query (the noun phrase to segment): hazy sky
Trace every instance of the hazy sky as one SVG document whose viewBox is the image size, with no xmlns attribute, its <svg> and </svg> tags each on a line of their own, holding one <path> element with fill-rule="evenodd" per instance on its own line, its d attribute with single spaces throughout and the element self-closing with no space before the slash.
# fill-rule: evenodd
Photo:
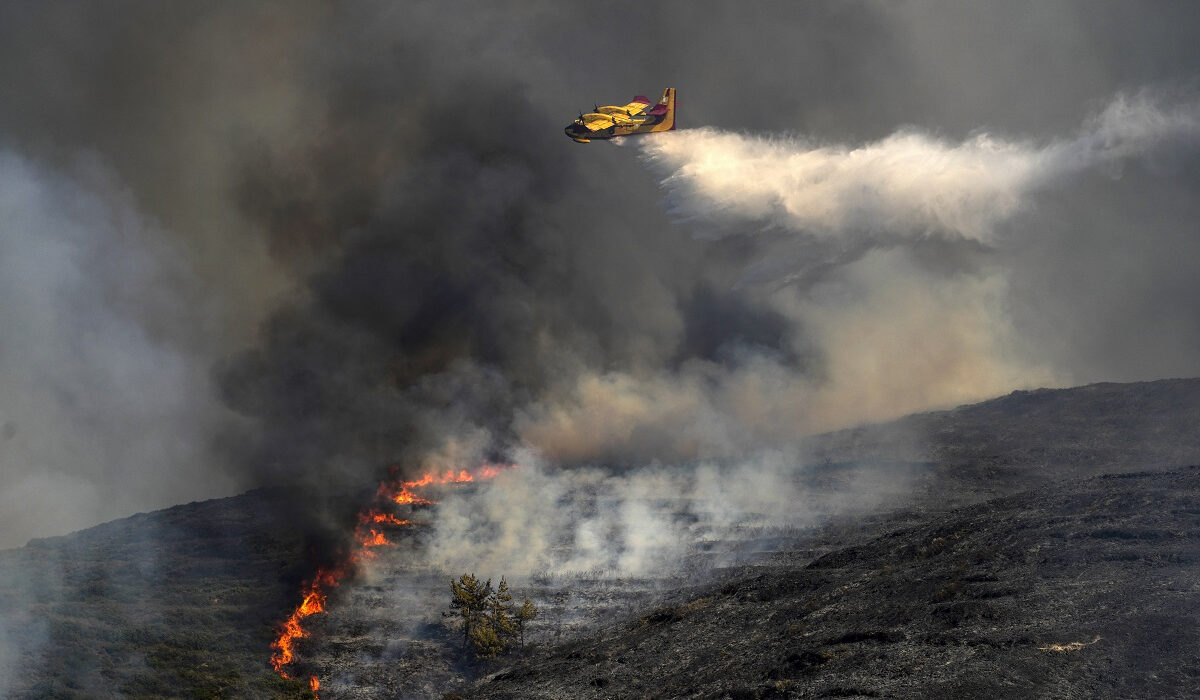
<svg viewBox="0 0 1200 700">
<path fill-rule="evenodd" d="M 0 3 L 0 376 L 0 547 L 165 505 L 287 482 L 326 489 L 367 487 L 389 462 L 409 469 L 503 458 L 514 449 L 532 449 L 554 465 L 736 460 L 799 440 L 804 433 L 982 398 L 1021 387 L 1200 374 L 1200 151 L 1196 150 L 1200 7 L 1180 2 L 1026 2 L 605 3 L 603 12 L 557 3 Z M 580 110 L 670 87 L 679 89 L 679 132 L 623 144 L 573 144 L 561 130 Z"/>
</svg>

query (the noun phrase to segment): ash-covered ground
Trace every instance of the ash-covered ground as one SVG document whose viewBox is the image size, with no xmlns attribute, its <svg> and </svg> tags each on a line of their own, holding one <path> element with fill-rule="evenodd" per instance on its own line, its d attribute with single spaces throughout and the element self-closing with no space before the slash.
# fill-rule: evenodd
<svg viewBox="0 0 1200 700">
<path fill-rule="evenodd" d="M 326 614 L 307 617 L 291 682 L 279 679 L 266 663 L 277 626 L 297 604 L 311 548 L 267 502 L 279 495 L 263 491 L 145 514 L 0 553 L 0 657 L 11 697 L 309 697 L 307 674 L 322 678 L 322 697 L 753 697 L 1195 697 L 1200 690 L 1196 660 L 1200 579 L 1200 460 L 1200 379 L 1020 392 L 971 406 L 816 437 L 791 471 L 772 462 L 771 497 L 739 486 L 739 472 L 709 472 L 708 487 L 686 487 L 669 471 L 606 473 L 588 478 L 526 468 L 498 481 L 435 493 L 438 505 L 409 512 L 418 525 L 388 532 L 396 545 L 332 593 Z M 495 580 L 506 574 L 518 600 L 530 596 L 542 609 L 521 652 L 490 662 L 475 662 L 462 652 L 460 632 L 446 616 L 450 578 L 469 570 Z"/>
<path fill-rule="evenodd" d="M 609 626 L 575 643 L 546 649 L 475 684 L 463 695 L 482 698 L 683 697 L 773 698 L 864 697 L 1188 698 L 1200 693 L 1200 664 L 1194 652 L 1200 642 L 1200 467 L 1167 472 L 1141 472 L 1069 482 L 923 518 L 919 525 L 894 529 L 862 545 L 844 548 L 817 558 L 798 552 L 743 571 L 734 579 L 693 594 L 688 599 Z"/>
<path fill-rule="evenodd" d="M 528 627 L 525 648 L 505 660 L 582 639 L 599 628 L 644 614 L 646 610 L 682 600 L 739 571 L 749 562 L 764 562 L 797 550 L 818 547 L 823 528 L 805 523 L 826 522 L 829 514 L 797 509 L 796 526 L 783 526 L 776 515 L 745 513 L 733 527 L 720 527 L 698 514 L 695 502 L 685 499 L 661 499 L 647 493 L 644 498 L 620 499 L 619 504 L 590 501 L 590 511 L 633 504 L 653 509 L 675 539 L 671 547 L 659 547 L 654 554 L 662 560 L 631 562 L 622 548 L 628 546 L 628 533 L 607 532 L 612 549 L 594 550 L 584 564 L 579 557 L 581 531 L 591 526 L 574 519 L 538 560 L 556 563 L 538 571 L 499 566 L 494 570 L 465 566 L 453 568 L 429 555 L 436 541 L 437 506 L 404 514 L 422 524 L 389 533 L 399 546 L 379 549 L 359 580 L 339 591 L 327 614 L 311 618 L 312 637 L 299 643 L 302 662 L 295 669 L 300 675 L 317 674 L 326 697 L 435 697 L 491 671 L 504 660 L 478 663 L 466 652 L 457 618 L 449 609 L 449 580 L 469 570 L 496 583 L 505 575 L 518 602 L 527 597 L 536 602 L 540 614 Z M 468 500 L 485 486 L 456 489 L 455 497 Z M 489 533 L 476 531 L 475 536 L 486 541 Z"/>
</svg>

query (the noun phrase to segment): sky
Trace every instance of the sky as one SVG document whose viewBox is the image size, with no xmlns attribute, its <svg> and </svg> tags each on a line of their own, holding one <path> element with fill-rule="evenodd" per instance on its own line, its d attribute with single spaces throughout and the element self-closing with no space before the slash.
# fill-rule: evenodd
<svg viewBox="0 0 1200 700">
<path fill-rule="evenodd" d="M 0 548 L 141 511 L 268 486 L 295 488 L 304 513 L 329 494 L 372 487 L 389 464 L 413 472 L 529 454 L 557 468 L 753 462 L 769 450 L 795 450 L 810 433 L 978 400 L 1020 388 L 1200 375 L 1198 74 L 1200 9 L 1180 2 L 1071 2 L 606 3 L 603 11 L 551 2 L 0 3 L 0 213 Z M 678 88 L 678 131 L 619 143 L 573 144 L 561 128 L 595 103 L 619 104 Z"/>
</svg>

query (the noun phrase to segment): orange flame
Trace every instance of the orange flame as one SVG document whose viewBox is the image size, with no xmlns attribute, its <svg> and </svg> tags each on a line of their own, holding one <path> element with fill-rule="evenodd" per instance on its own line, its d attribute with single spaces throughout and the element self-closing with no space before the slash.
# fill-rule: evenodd
<svg viewBox="0 0 1200 700">
<path fill-rule="evenodd" d="M 300 623 L 302 619 L 316 613 L 324 611 L 326 597 L 321 588 L 321 582 L 325 577 L 324 570 L 319 570 L 315 581 L 311 584 L 300 605 L 283 624 L 283 629 L 278 639 L 272 644 L 272 648 L 277 649 L 277 653 L 272 655 L 270 662 L 280 676 L 285 679 L 289 677 L 283 667 L 290 664 L 294 657 L 294 648 L 295 640 L 309 636 L 307 632 L 303 629 Z"/>
<path fill-rule="evenodd" d="M 496 477 L 506 469 L 513 467 L 507 466 L 486 464 L 478 469 L 477 476 L 482 480 L 489 480 Z"/>
<path fill-rule="evenodd" d="M 313 580 L 307 587 L 301 603 L 282 624 L 278 638 L 270 646 L 277 651 L 270 658 L 271 665 L 283 679 L 290 678 L 285 668 L 294 661 L 296 640 L 308 637 L 310 633 L 301 626 L 301 621 L 308 616 L 325 611 L 328 590 L 335 588 L 364 561 L 374 558 L 376 554 L 371 548 L 394 545 L 384 532 L 368 525 L 412 526 L 411 520 L 400 518 L 389 512 L 372 507 L 361 511 L 355 533 L 356 548 L 335 568 L 319 568 Z M 418 494 L 418 490 L 429 486 L 461 483 L 492 479 L 511 466 L 485 464 L 473 472 L 464 469 L 459 471 L 448 470 L 442 474 L 426 473 L 419 479 L 411 481 L 383 481 L 377 490 L 376 499 L 402 505 L 430 505 L 435 502 Z M 309 677 L 309 684 L 315 698 L 320 685 L 319 679 L 314 675 Z"/>
<path fill-rule="evenodd" d="M 441 474 L 427 473 L 417 480 L 397 482 L 382 482 L 377 495 L 400 505 L 430 505 L 436 503 L 417 494 L 417 490 L 429 486 L 472 482 L 478 480 L 485 480 L 493 478 L 508 467 L 504 466 L 486 464 L 474 472 L 464 469 L 458 471 L 448 470 Z"/>
<path fill-rule="evenodd" d="M 416 496 L 409 487 L 403 486 L 399 492 L 392 496 L 393 502 L 402 505 L 432 505 L 433 501 Z"/>
<path fill-rule="evenodd" d="M 384 546 L 392 544 L 383 533 L 374 529 L 369 529 L 370 534 L 360 540 L 362 546 L 367 547 Z"/>
<path fill-rule="evenodd" d="M 398 526 L 409 525 L 412 521 L 400 519 L 393 514 L 374 511 L 369 513 L 371 521 L 378 524 L 386 524 Z"/>
</svg>

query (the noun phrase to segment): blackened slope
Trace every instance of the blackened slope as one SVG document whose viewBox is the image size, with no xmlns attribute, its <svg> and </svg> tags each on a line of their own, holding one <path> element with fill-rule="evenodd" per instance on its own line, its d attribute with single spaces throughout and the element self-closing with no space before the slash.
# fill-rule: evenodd
<svg viewBox="0 0 1200 700">
<path fill-rule="evenodd" d="M 304 544 L 275 513 L 281 512 L 268 492 L 256 491 L 237 497 L 194 503 L 115 521 L 67 536 L 36 540 L 21 548 L 0 552 L 0 621 L 12 627 L 22 641 L 5 696 L 14 698 L 179 697 L 307 697 L 306 688 L 279 680 L 266 662 L 276 623 L 287 615 L 309 561 Z"/>
<path fill-rule="evenodd" d="M 1200 685 L 1200 664 L 1194 655 L 1200 631 L 1200 467 L 1176 471 L 1134 474 L 1065 483 L 928 518 L 927 523 L 883 536 L 866 545 L 840 550 L 810 563 L 736 580 L 685 604 L 653 612 L 579 643 L 541 653 L 470 688 L 470 698 L 637 697 L 1105 697 L 1194 697 Z M 1082 644 L 1059 651 L 1050 645 Z"/>
<path fill-rule="evenodd" d="M 946 494 L 975 496 L 975 500 L 1022 491 L 1047 482 L 1133 469 L 1167 469 L 1200 462 L 1200 377 L 1131 383 L 1104 383 L 1072 388 L 1019 391 L 988 401 L 944 411 L 912 415 L 889 423 L 859 427 L 814 437 L 809 446 L 814 463 L 869 465 L 885 462 L 907 461 L 923 463 L 927 470 L 917 490 L 942 503 Z"/>
<path fill-rule="evenodd" d="M 297 688 L 279 684 L 265 662 L 276 624 L 290 612 L 311 561 L 309 548 L 262 491 L 233 498 L 192 504 L 117 521 L 65 537 L 36 541 L 23 548 L 0 552 L 0 663 L 6 638 L 32 641 L 21 645 L 7 691 L 14 697 L 195 696 L 271 697 Z M 1017 550 L 1041 543 L 1025 522 L 1009 533 L 1004 514 L 1035 498 L 1023 495 L 932 519 L 928 511 L 964 494 L 1014 490 L 1078 468 L 1119 470 L 1125 457 L 1130 468 L 1155 467 L 1144 460 L 1171 449 L 1182 455 L 1195 448 L 1200 380 L 1171 381 L 1018 393 L 973 406 L 908 418 L 890 425 L 927 421 L 941 427 L 932 433 L 942 451 L 925 476 L 932 498 L 903 515 L 906 523 L 926 529 L 958 519 L 983 521 L 963 546 L 987 548 L 989 536 Z M 617 655 L 629 665 L 663 664 L 662 673 L 673 673 L 670 660 L 654 661 L 656 639 L 678 633 L 688 654 L 674 657 L 680 664 L 692 658 L 719 665 L 731 659 L 718 652 L 736 635 L 752 634 L 773 610 L 769 601 L 733 603 L 715 590 L 711 600 L 684 611 L 647 612 L 643 628 L 610 630 L 609 635 L 639 634 L 646 644 L 634 653 L 626 649 L 593 668 L 611 695 L 638 695 L 631 682 L 651 683 L 654 667 L 621 673 Z M 806 596 L 834 596 L 838 586 L 854 583 L 854 571 L 882 569 L 889 551 L 845 548 L 845 542 L 863 542 L 884 523 L 865 519 L 842 523 L 840 532 L 795 554 L 791 570 L 740 584 L 748 591 L 791 590 Z M 877 602 L 856 607 L 848 592 L 824 615 L 856 614 L 830 633 L 787 633 L 787 625 L 802 623 L 795 602 L 764 623 L 756 642 L 776 655 L 761 663 L 747 655 L 748 676 L 729 676 L 750 688 L 767 681 L 752 675 L 786 664 L 801 670 L 816 662 L 816 654 L 839 646 L 824 643 L 838 635 L 887 633 L 896 622 L 872 622 L 873 604 L 890 601 L 887 588 L 873 591 Z M 1166 567 L 1183 566 L 1183 548 L 1175 539 L 1123 539 L 1116 525 L 1112 538 L 1046 538 L 1066 558 L 1109 544 L 1119 556 L 1139 555 L 1119 568 L 1128 585 L 1136 585 L 1137 570 L 1147 574 L 1147 589 L 1163 581 L 1149 576 L 1164 572 L 1150 555 L 1159 545 Z M 957 563 L 918 555 L 888 563 L 904 572 L 907 587 L 929 566 L 924 585 L 950 585 Z M 1046 463 L 1021 451 L 1027 445 L 1056 454 L 1053 432 L 1071 424 L 1077 432 L 1064 432 L 1062 442 L 1088 447 L 1088 451 L 1065 451 Z M 919 548 L 941 535 L 909 529 L 879 546 L 910 540 Z M 833 551 L 848 559 L 846 565 L 801 569 L 812 557 Z M 1159 507 L 1152 499 L 1146 511 L 1185 522 L 1188 505 Z M 969 602 L 968 592 L 989 582 L 961 582 L 944 604 Z M 910 428 L 871 448 L 885 456 L 916 431 Z M 1085 641 L 1038 626 L 1036 641 Z M 1085 524 L 1097 530 L 1113 515 L 1098 505 Z M 521 687 L 546 694 L 558 688 L 550 678 Z M 1065 497 L 1067 485 L 1050 485 L 1039 500 Z M 1089 481 L 1085 495 L 1124 481 Z M 607 659 L 605 641 L 579 648 Z M 846 645 L 862 654 L 879 635 Z M 1004 574 L 991 584 L 1016 587 L 1021 579 Z M 944 620 L 917 606 L 912 619 Z M 1083 454 L 1097 456 L 1076 466 L 1068 460 Z M 692 636 L 674 630 L 675 624 L 696 627 Z M 712 620 L 703 619 L 705 605 L 721 613 Z M 1060 516 L 1065 527 L 1079 518 L 1068 511 Z M 998 595 L 988 605 L 1025 599 Z M 1154 485 L 1164 475 L 1129 481 Z M 1184 479 L 1194 502 L 1195 478 Z M 488 692 L 503 693 L 508 686 L 497 682 Z M 1149 442 L 1144 430 L 1162 427 Z M 868 437 L 887 425 L 862 429 Z M 738 623 L 729 611 L 737 609 L 745 619 Z M 559 654 L 543 663 L 568 662 Z M 784 674 L 778 680 L 805 680 Z M 917 680 L 924 671 L 908 670 Z M 1173 532 L 1177 526 L 1153 528 Z"/>
</svg>

